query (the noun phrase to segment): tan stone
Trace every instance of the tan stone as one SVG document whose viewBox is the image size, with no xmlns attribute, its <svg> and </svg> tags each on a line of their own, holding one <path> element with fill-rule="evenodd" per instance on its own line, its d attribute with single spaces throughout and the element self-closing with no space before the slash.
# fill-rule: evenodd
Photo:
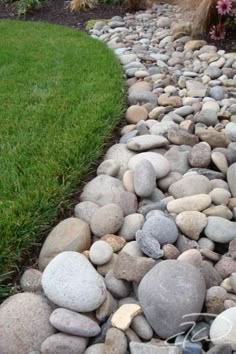
<svg viewBox="0 0 236 354">
<path fill-rule="evenodd" d="M 204 46 L 205 45 L 207 45 L 207 42 L 203 40 L 192 40 L 188 41 L 185 45 L 184 49 L 187 50 L 185 49 L 197 50 Z"/>
<path fill-rule="evenodd" d="M 197 195 L 185 197 L 170 201 L 167 205 L 167 210 L 171 213 L 176 213 L 178 214 L 185 211 L 201 211 L 207 208 L 211 203 L 211 199 L 209 195 L 205 194 L 199 194 Z"/>
<path fill-rule="evenodd" d="M 182 99 L 178 96 L 169 96 L 165 94 L 163 94 L 159 96 L 158 100 L 158 104 L 161 106 L 172 106 L 176 108 L 181 107 L 182 105 Z"/>
<path fill-rule="evenodd" d="M 115 327 L 124 331 L 128 329 L 131 323 L 133 318 L 138 315 L 142 313 L 142 310 L 140 306 L 136 304 L 125 304 L 118 308 L 118 309 L 114 314 L 112 317 L 111 322 L 113 327 Z"/>
<path fill-rule="evenodd" d="M 180 213 L 176 218 L 176 223 L 179 228 L 183 233 L 185 235 L 189 237 L 189 238 L 193 240 L 197 240 L 199 238 L 200 234 L 207 224 L 207 218 L 204 214 L 197 211 L 187 211 Z"/>
<path fill-rule="evenodd" d="M 132 105 L 134 106 L 130 106 L 126 112 L 125 117 L 125 118 L 128 123 L 135 124 L 139 122 L 141 120 L 146 120 L 148 117 L 148 111 L 144 107 L 137 105 Z"/>
<path fill-rule="evenodd" d="M 145 81 L 139 81 L 137 82 L 129 88 L 128 93 L 130 94 L 134 92 L 134 91 L 138 91 L 142 90 L 141 91 L 145 90 L 150 91 L 152 90 L 152 88 L 151 84 Z"/>
<path fill-rule="evenodd" d="M 60 222 L 50 233 L 46 239 L 41 250 L 39 258 L 39 269 L 42 271 L 55 256 L 62 252 L 67 251 L 75 251 L 82 252 L 89 249 L 91 244 L 91 234 L 90 229 L 88 224 L 81 220 L 77 218 L 69 218 Z"/>
<path fill-rule="evenodd" d="M 121 236 L 117 236 L 112 234 L 108 234 L 101 237 L 101 241 L 102 240 L 108 243 L 112 247 L 113 251 L 114 252 L 118 252 L 125 246 L 126 242 L 126 240 Z"/>
</svg>

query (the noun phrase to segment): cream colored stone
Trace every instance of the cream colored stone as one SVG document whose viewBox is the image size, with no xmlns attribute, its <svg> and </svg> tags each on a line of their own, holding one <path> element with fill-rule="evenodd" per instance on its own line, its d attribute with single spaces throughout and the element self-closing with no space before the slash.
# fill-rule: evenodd
<svg viewBox="0 0 236 354">
<path fill-rule="evenodd" d="M 115 327 L 124 331 L 128 329 L 131 323 L 133 318 L 138 315 L 142 313 L 142 310 L 140 306 L 136 304 L 124 304 L 116 311 L 112 317 L 111 322 L 113 327 Z"/>
</svg>

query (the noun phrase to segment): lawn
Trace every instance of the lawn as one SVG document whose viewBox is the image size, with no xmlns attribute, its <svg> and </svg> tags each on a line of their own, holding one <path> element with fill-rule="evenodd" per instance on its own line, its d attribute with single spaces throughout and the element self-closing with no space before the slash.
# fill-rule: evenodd
<svg viewBox="0 0 236 354">
<path fill-rule="evenodd" d="M 67 204 L 68 196 L 103 150 L 104 142 L 121 116 L 124 108 L 124 92 L 121 66 L 110 50 L 103 44 L 76 30 L 44 23 L 0 20 L 0 172 L 0 281 L 4 285 L 8 273 L 16 270 L 26 250 L 38 242 L 43 231 L 55 222 L 58 204 Z M 5 286 L 0 284 L 0 297 L 5 295 Z"/>
</svg>

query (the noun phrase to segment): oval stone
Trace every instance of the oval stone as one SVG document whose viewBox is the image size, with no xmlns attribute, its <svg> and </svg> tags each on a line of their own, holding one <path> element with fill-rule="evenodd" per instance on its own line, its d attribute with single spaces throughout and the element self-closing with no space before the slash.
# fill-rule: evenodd
<svg viewBox="0 0 236 354">
<path fill-rule="evenodd" d="M 86 257 L 76 252 L 63 252 L 55 257 L 48 265 L 45 270 L 42 277 L 42 286 L 47 297 L 54 303 L 61 307 L 80 312 L 87 312 L 95 310 L 102 304 L 106 297 L 106 287 L 102 277 L 98 274 Z"/>
<path fill-rule="evenodd" d="M 206 288 L 204 280 L 198 269 L 191 265 L 177 260 L 167 260 L 159 263 L 146 274 L 139 285 L 138 292 L 138 297 L 144 313 L 156 334 L 162 338 L 167 338 L 186 330 L 191 326 L 191 323 L 181 326 L 184 322 L 195 321 L 201 312 L 204 301 Z"/>
</svg>

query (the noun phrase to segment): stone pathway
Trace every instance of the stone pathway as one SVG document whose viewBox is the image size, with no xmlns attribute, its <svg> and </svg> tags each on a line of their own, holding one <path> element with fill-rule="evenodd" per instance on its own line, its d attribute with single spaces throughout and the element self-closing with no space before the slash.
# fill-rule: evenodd
<svg viewBox="0 0 236 354">
<path fill-rule="evenodd" d="M 115 18 L 107 25 L 99 21 L 91 32 L 92 36 L 104 42 L 114 50 L 123 65 L 128 87 L 128 108 L 125 115 L 127 125 L 122 129 L 120 142 L 109 149 L 97 171 L 97 177 L 86 185 L 72 217 L 61 222 L 50 232 L 42 248 L 39 259 L 39 270 L 29 268 L 21 278 L 22 293 L 12 296 L 0 308 L 0 354 L 7 354 L 127 354 L 202 354 L 232 354 L 236 349 L 236 53 L 227 53 L 203 41 L 190 39 L 190 23 L 181 22 L 181 10 L 170 5 L 155 5 L 153 10 Z M 191 321 L 195 322 L 195 327 L 191 329 Z"/>
</svg>

